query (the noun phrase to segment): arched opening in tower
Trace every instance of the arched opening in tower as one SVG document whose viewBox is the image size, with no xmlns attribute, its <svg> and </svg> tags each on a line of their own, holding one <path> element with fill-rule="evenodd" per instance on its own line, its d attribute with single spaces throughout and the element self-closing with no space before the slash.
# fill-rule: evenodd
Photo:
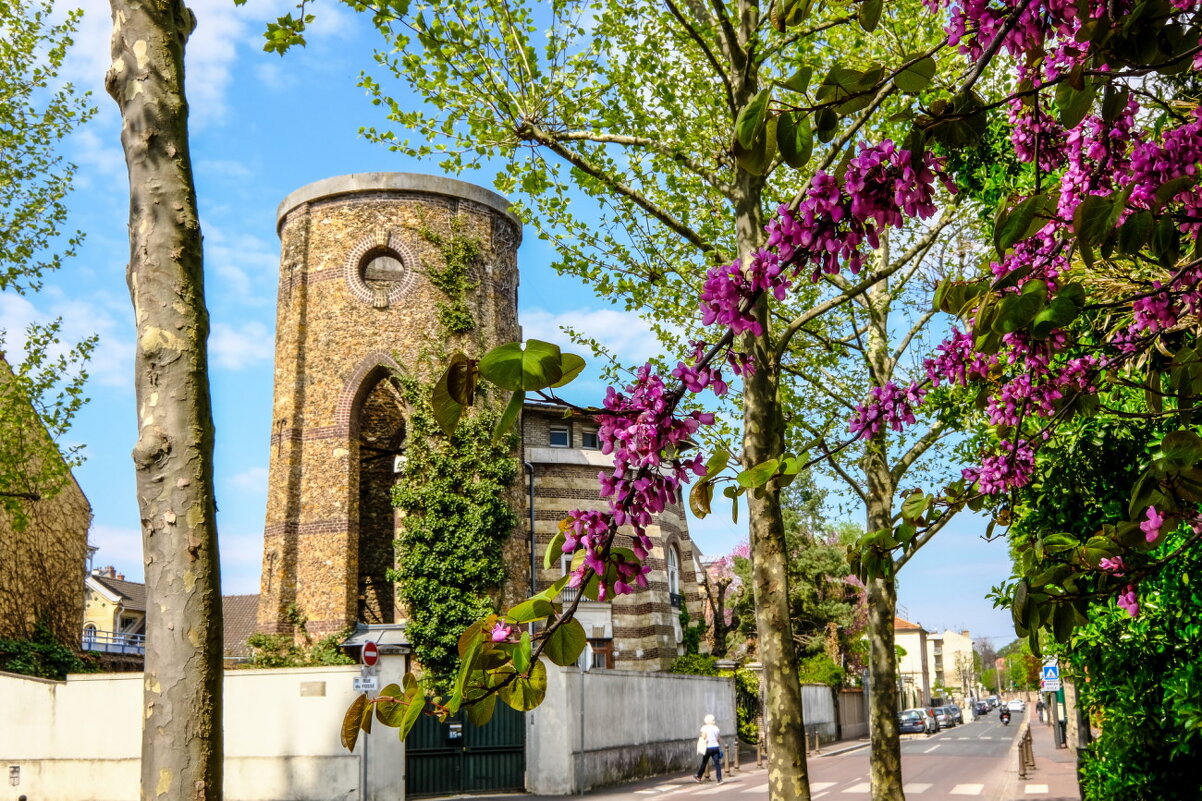
<svg viewBox="0 0 1202 801">
<path fill-rule="evenodd" d="M 364 400 L 359 413 L 358 439 L 359 463 L 358 557 L 358 620 L 368 624 L 395 623 L 395 589 L 387 574 L 395 565 L 395 541 L 397 537 L 397 519 L 391 496 L 397 473 L 403 464 L 406 438 L 405 405 L 401 393 L 390 379 L 384 378 L 377 382 Z"/>
</svg>

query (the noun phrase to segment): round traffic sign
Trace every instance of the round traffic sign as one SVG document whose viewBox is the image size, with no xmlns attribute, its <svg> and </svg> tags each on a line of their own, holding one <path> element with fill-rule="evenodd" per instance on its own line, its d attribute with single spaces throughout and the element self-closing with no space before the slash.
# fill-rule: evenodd
<svg viewBox="0 0 1202 801">
<path fill-rule="evenodd" d="M 364 643 L 361 649 L 361 660 L 364 665 L 373 666 L 377 663 L 379 656 L 379 650 L 377 644 L 369 641 Z"/>
</svg>

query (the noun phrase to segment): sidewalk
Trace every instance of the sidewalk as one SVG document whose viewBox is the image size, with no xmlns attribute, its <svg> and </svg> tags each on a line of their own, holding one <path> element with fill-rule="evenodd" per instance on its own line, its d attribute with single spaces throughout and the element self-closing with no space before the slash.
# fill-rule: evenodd
<svg viewBox="0 0 1202 801">
<path fill-rule="evenodd" d="M 1026 770 L 1026 778 L 1020 778 L 1017 741 L 1007 757 L 1007 776 L 1005 793 L 1000 797 L 1005 801 L 1081 801 L 1076 771 L 1077 757 L 1074 749 L 1056 747 L 1052 727 L 1039 722 L 1037 718 L 1029 715 L 1035 768 Z"/>
</svg>

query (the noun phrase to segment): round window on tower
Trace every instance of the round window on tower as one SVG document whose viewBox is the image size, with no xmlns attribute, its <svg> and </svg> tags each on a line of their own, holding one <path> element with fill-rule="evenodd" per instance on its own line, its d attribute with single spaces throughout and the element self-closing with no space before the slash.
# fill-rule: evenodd
<svg viewBox="0 0 1202 801">
<path fill-rule="evenodd" d="M 404 279 L 406 274 L 406 270 L 398 254 L 387 248 L 379 248 L 368 252 L 361 261 L 360 274 L 363 281 L 370 287 L 390 288 L 391 285 Z"/>
</svg>

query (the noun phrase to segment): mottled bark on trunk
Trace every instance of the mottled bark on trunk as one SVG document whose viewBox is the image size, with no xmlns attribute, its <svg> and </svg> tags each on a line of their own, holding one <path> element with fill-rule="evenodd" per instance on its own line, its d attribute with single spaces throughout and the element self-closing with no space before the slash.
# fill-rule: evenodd
<svg viewBox="0 0 1202 801">
<path fill-rule="evenodd" d="M 893 577 L 877 577 L 868 582 L 867 593 L 869 610 L 868 633 L 870 644 L 870 734 L 871 742 L 870 765 L 872 801 L 899 801 L 903 800 L 900 742 L 898 719 L 896 656 L 894 645 L 894 617 L 896 606 L 896 589 Z"/>
<path fill-rule="evenodd" d="M 903 801 L 896 682 L 896 654 L 894 646 L 894 621 L 896 606 L 896 586 L 891 553 L 884 553 L 880 562 L 880 572 L 867 583 L 870 694 L 870 774 L 873 801 Z M 881 430 L 867 442 L 862 462 L 866 486 L 866 525 L 869 532 L 892 528 L 894 496 L 897 488 L 889 467 L 888 436 Z M 868 318 L 867 357 L 874 385 L 881 385 L 893 378 L 888 321 L 891 297 L 887 280 L 870 287 L 866 294 Z M 881 247 L 876 256 L 882 266 L 888 263 L 888 238 L 882 237 Z"/>
<path fill-rule="evenodd" d="M 222 796 L 221 655 L 221 605 L 212 475 L 213 431 L 207 373 L 208 318 L 203 295 L 201 237 L 189 154 L 184 76 L 184 44 L 196 20 L 180 0 L 111 0 L 113 22 L 112 65 L 106 76 L 106 89 L 121 109 L 122 137 L 130 184 L 130 258 L 127 279 L 134 308 L 137 338 L 135 369 L 139 436 L 133 451 L 142 524 L 147 596 L 147 621 L 140 797 L 146 801 L 158 799 L 216 801 Z"/>
</svg>

